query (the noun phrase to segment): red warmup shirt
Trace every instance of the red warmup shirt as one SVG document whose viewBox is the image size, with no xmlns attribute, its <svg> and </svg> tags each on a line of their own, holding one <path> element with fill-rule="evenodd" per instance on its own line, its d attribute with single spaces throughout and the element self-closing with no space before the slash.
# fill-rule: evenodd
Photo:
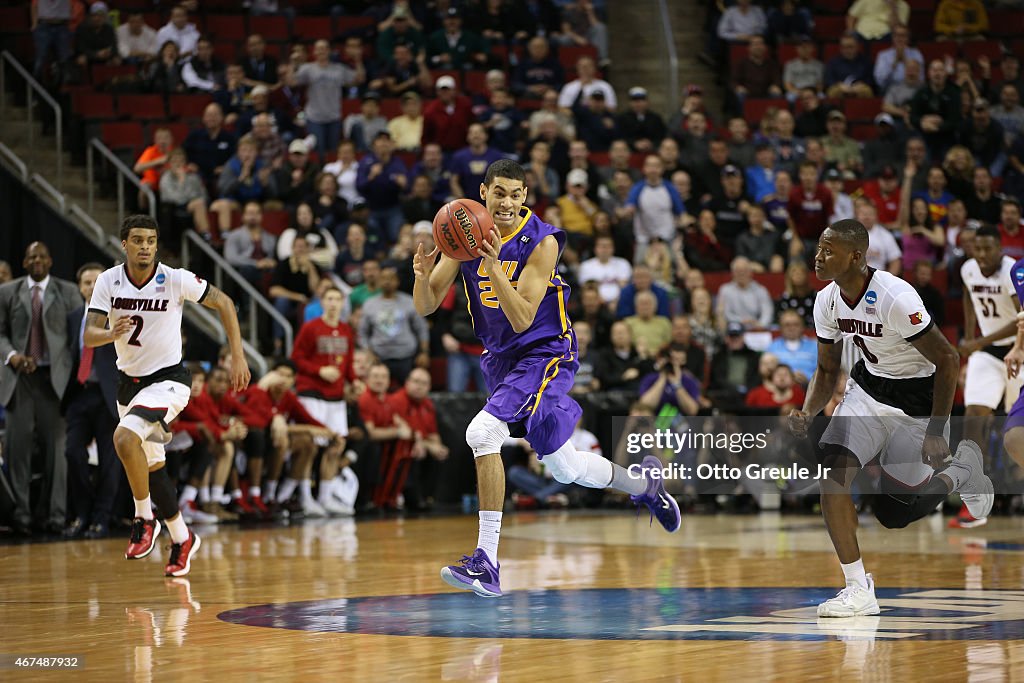
<svg viewBox="0 0 1024 683">
<path fill-rule="evenodd" d="M 466 135 L 470 125 L 475 120 L 472 111 L 472 104 L 469 98 L 464 96 L 457 96 L 451 112 L 440 99 L 436 99 L 427 104 L 423 112 L 424 119 L 423 123 L 422 146 L 432 143 L 438 143 L 445 152 L 453 152 L 466 146 Z"/>
<path fill-rule="evenodd" d="M 334 327 L 330 326 L 320 317 L 303 324 L 293 346 L 292 359 L 298 369 L 295 391 L 299 396 L 308 396 L 330 401 L 339 401 L 344 399 L 346 383 L 355 380 L 352 357 L 356 345 L 351 327 L 346 323 L 340 322 Z M 328 383 L 318 375 L 320 368 L 328 365 L 338 367 L 342 374 L 336 382 Z"/>
<path fill-rule="evenodd" d="M 372 423 L 375 427 L 384 428 L 393 426 L 396 412 L 387 395 L 382 398 L 367 389 L 359 398 L 358 405 L 361 418 L 366 423 Z M 411 451 L 412 442 L 408 440 L 391 439 L 380 443 L 382 458 L 391 456 L 404 457 L 408 456 Z"/>
<path fill-rule="evenodd" d="M 787 206 L 788 211 L 798 233 L 804 239 L 816 240 L 828 224 L 829 219 L 833 211 L 833 198 L 830 190 L 819 182 L 813 194 L 808 195 L 800 184 L 792 189 Z"/>
<path fill-rule="evenodd" d="M 894 223 L 898 220 L 899 208 L 901 197 L 901 191 L 898 186 L 892 193 L 884 196 L 876 179 L 865 184 L 863 190 L 864 196 L 871 199 L 877 209 L 879 223 L 886 224 Z"/>
<path fill-rule="evenodd" d="M 226 393 L 218 400 L 204 390 L 204 395 L 208 397 L 215 410 L 214 416 L 219 425 L 223 428 L 228 428 L 228 417 L 237 417 L 249 428 L 258 428 L 259 416 L 242 403 L 233 395 Z"/>
<path fill-rule="evenodd" d="M 402 387 L 387 397 L 386 401 L 393 409 L 394 413 L 407 422 L 413 432 L 418 432 L 423 438 L 438 433 L 435 405 L 428 397 L 418 401 L 409 397 L 406 389 Z"/>
<path fill-rule="evenodd" d="M 317 427 L 325 427 L 321 422 L 312 417 L 299 401 L 297 395 L 292 391 L 283 392 L 276 402 L 270 393 L 254 384 L 250 386 L 242 396 L 246 406 L 256 417 L 257 422 L 254 426 L 261 429 L 267 428 L 275 415 L 281 415 L 290 423 L 309 425 Z"/>
<path fill-rule="evenodd" d="M 762 385 L 753 389 L 747 394 L 746 401 L 746 405 L 750 407 L 767 408 L 780 408 L 784 405 L 792 405 L 799 408 L 803 405 L 805 398 L 805 390 L 797 384 L 792 387 L 792 398 L 784 403 L 779 403 L 774 399 L 771 391 Z"/>
<path fill-rule="evenodd" d="M 172 432 L 186 432 L 194 439 L 200 438 L 199 427 L 200 423 L 205 424 L 214 435 L 219 437 L 223 430 L 217 419 L 218 411 L 209 395 L 205 391 L 198 396 L 193 397 L 171 425 Z"/>
<path fill-rule="evenodd" d="M 1011 235 L 1001 222 L 998 227 L 1001 237 L 1001 245 L 1004 254 L 1016 259 L 1024 258 L 1024 224 L 1019 228 L 1016 235 Z"/>
</svg>

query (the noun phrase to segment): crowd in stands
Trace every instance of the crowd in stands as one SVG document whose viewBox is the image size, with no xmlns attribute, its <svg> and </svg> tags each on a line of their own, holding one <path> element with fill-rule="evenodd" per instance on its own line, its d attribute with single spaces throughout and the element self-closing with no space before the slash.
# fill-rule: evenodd
<svg viewBox="0 0 1024 683">
<path fill-rule="evenodd" d="M 603 77 L 609 63 L 604 20 L 588 1 L 515 0 L 503 2 L 373 3 L 366 13 L 373 21 L 328 40 L 271 43 L 252 31 L 231 55 L 186 3 L 172 8 L 165 25 L 146 26 L 142 12 L 125 12 L 114 31 L 104 2 L 91 3 L 70 52 L 78 64 L 137 63 L 133 86 L 172 97 L 184 93 L 209 95 L 201 120 L 178 140 L 161 121 L 151 124 L 153 144 L 138 155 L 135 170 L 159 197 L 165 248 L 174 252 L 182 230 L 199 232 L 302 333 L 325 316 L 324 295 L 340 290 L 344 301 L 337 319 L 350 330 L 365 401 L 348 393 L 350 423 L 370 441 L 384 432 L 414 450 L 414 490 L 429 490 L 430 462 L 445 453 L 384 408 L 389 389 L 424 396 L 423 386 L 454 392 L 485 389 L 479 368 L 480 352 L 461 285 L 454 286 L 436 315 L 421 320 L 411 304 L 411 256 L 420 245 L 433 248 L 430 220 L 445 201 L 475 194 L 489 162 L 517 158 L 527 169 L 528 209 L 569 234 L 558 272 L 574 288 L 569 312 L 580 343 L 577 392 L 624 391 L 642 412 L 686 415 L 799 407 L 816 362 L 811 313 L 818 283 L 808 270 L 819 234 L 830 221 L 854 216 L 870 229 L 869 265 L 909 278 L 954 343 L 961 335 L 959 267 L 971 254 L 973 232 L 982 224 L 998 225 L 1005 254 L 1024 258 L 1024 147 L 1020 60 L 1013 43 L 999 43 L 996 56 L 970 46 L 989 45 L 986 7 L 978 1 L 940 0 L 930 34 L 909 30 L 910 10 L 905 0 L 857 0 L 834 39 L 821 39 L 810 4 L 786 0 L 768 8 L 743 0 L 710 9 L 705 60 L 719 68 L 729 83 L 725 111 L 710 111 L 700 86 L 687 86 L 681 104 L 666 116 L 653 110 L 643 86 L 617 92 Z M 290 479 L 309 510 L 311 464 L 293 459 Z M 394 506 L 398 495 L 379 471 L 369 483 L 372 501 Z M 268 356 L 286 353 L 280 326 L 268 333 Z M 534 479 L 541 504 L 564 493 Z M 278 365 L 274 372 L 303 376 L 297 341 L 293 366 Z M 343 477 L 348 449 L 320 476 Z M 260 500 L 288 500 L 285 485 Z"/>
</svg>

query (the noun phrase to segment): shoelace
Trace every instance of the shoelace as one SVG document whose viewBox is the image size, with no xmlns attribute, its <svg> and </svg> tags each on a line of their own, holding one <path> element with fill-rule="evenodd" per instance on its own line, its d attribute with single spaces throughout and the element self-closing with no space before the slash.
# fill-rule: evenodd
<svg viewBox="0 0 1024 683">
<path fill-rule="evenodd" d="M 842 603 L 849 603 L 853 601 L 853 595 L 855 591 L 860 586 L 846 586 L 838 592 L 833 600 L 837 600 Z"/>
<path fill-rule="evenodd" d="M 482 571 L 486 569 L 483 558 L 476 553 L 472 556 L 463 556 L 459 562 L 467 569 L 475 571 Z"/>
<path fill-rule="evenodd" d="M 145 527 L 145 521 L 140 518 L 133 521 L 130 538 L 130 543 L 137 543 L 141 542 Z"/>
<path fill-rule="evenodd" d="M 174 565 L 178 564 L 179 559 L 183 544 L 176 544 L 172 543 L 170 547 L 170 553 L 168 563 L 170 565 Z"/>
</svg>

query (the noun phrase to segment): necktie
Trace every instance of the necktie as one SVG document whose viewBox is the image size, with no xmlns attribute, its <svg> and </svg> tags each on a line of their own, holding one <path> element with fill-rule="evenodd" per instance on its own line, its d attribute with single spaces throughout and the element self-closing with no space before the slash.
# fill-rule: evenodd
<svg viewBox="0 0 1024 683">
<path fill-rule="evenodd" d="M 85 384 L 90 376 L 91 372 L 94 352 L 94 348 L 83 345 L 79 367 L 77 375 L 77 379 L 80 384 Z"/>
<path fill-rule="evenodd" d="M 32 287 L 32 299 L 31 304 L 32 314 L 32 318 L 29 337 L 29 356 L 38 364 L 43 360 L 46 350 L 46 344 L 45 333 L 43 325 L 42 302 L 42 289 L 39 285 Z"/>
</svg>

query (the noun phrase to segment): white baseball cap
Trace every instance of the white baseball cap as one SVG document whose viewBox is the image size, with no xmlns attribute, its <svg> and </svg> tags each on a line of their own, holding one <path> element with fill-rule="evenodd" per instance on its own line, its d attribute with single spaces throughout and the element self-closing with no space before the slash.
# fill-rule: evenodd
<svg viewBox="0 0 1024 683">
<path fill-rule="evenodd" d="M 436 84 L 436 89 L 442 89 L 446 88 L 451 89 L 455 89 L 456 85 L 455 79 L 450 75 L 443 75 L 437 79 Z"/>
</svg>

